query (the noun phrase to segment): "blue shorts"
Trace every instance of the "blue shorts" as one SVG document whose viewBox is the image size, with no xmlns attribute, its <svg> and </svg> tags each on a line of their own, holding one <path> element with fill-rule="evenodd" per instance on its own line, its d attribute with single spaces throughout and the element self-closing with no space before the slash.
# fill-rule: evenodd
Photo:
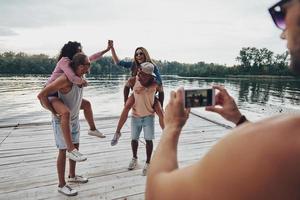
<svg viewBox="0 0 300 200">
<path fill-rule="evenodd" d="M 149 115 L 151 116 L 139 117 L 132 117 L 131 122 L 131 139 L 134 140 L 138 140 L 140 136 L 141 131 L 143 128 L 144 135 L 144 139 L 147 140 L 153 140 L 154 138 L 154 115 Z"/>
<path fill-rule="evenodd" d="M 61 131 L 61 126 L 60 119 L 56 118 L 53 118 L 52 121 L 52 125 L 54 133 L 56 145 L 58 149 L 67 149 L 67 146 L 64 139 L 62 129 Z M 74 120 L 74 122 L 70 123 L 71 131 L 71 135 L 72 143 L 75 144 L 79 144 L 80 128 L 79 120 Z"/>
</svg>

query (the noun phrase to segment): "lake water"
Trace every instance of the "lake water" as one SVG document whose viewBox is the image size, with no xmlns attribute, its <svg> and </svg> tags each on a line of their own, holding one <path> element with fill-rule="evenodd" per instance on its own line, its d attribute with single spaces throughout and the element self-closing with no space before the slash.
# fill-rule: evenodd
<svg viewBox="0 0 300 200">
<path fill-rule="evenodd" d="M 229 79 L 219 78 L 194 78 L 171 76 L 163 76 L 165 95 L 165 106 L 169 99 L 169 92 L 181 86 L 187 88 L 208 87 L 214 84 L 220 84 L 224 85 L 232 96 L 236 99 L 239 106 L 242 110 L 265 115 L 271 115 L 279 113 L 292 112 L 300 112 L 300 80 L 296 79 L 261 79 L 233 78 Z M 46 76 L 2 76 L 0 79 L 0 97 L 1 101 L 0 108 L 0 126 L 12 125 L 19 123 L 23 124 L 26 123 L 50 121 L 50 113 L 46 110 L 42 108 L 36 97 L 38 93 L 42 88 L 47 78 Z M 84 97 L 92 103 L 95 118 L 101 117 L 118 116 L 123 106 L 123 88 L 128 76 L 114 76 L 110 77 L 96 76 L 88 76 L 89 86 L 84 89 Z"/>
</svg>

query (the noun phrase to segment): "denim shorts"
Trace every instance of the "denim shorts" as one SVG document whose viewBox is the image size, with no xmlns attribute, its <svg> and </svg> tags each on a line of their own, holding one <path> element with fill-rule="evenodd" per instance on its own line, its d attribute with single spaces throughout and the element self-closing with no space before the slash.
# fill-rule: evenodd
<svg viewBox="0 0 300 200">
<path fill-rule="evenodd" d="M 143 128 L 144 135 L 144 139 L 147 140 L 153 140 L 154 138 L 154 115 L 149 115 L 151 116 L 139 117 L 132 117 L 131 122 L 131 139 L 134 140 L 138 140 L 140 136 L 141 131 Z"/>
<path fill-rule="evenodd" d="M 58 149 L 67 149 L 67 146 L 64 139 L 63 134 L 61 127 L 60 119 L 56 118 L 53 118 L 52 121 L 52 125 L 54 133 L 56 145 Z M 74 120 L 74 122 L 70 123 L 71 131 L 71 139 L 73 144 L 79 144 L 80 128 L 79 120 Z"/>
</svg>

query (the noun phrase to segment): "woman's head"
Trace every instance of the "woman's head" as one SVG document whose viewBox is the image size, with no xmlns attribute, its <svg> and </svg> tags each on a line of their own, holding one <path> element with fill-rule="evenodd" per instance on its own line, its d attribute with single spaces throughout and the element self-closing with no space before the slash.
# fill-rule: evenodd
<svg viewBox="0 0 300 200">
<path fill-rule="evenodd" d="M 137 47 L 135 51 L 134 58 L 134 64 L 131 69 L 132 71 L 132 76 L 136 76 L 137 75 L 137 71 L 141 64 L 145 62 L 149 62 L 154 64 L 154 63 L 151 59 L 147 50 L 143 47 Z"/>
<path fill-rule="evenodd" d="M 69 41 L 68 43 L 64 44 L 64 45 L 61 50 L 58 59 L 59 60 L 63 57 L 67 57 L 71 60 L 72 60 L 74 55 L 79 52 L 82 52 L 82 47 L 80 43 L 75 41 Z"/>
<path fill-rule="evenodd" d="M 139 47 L 137 48 L 136 48 L 134 56 L 134 61 L 137 66 L 138 66 L 142 63 L 146 62 L 150 62 L 153 63 L 151 59 L 147 50 L 143 47 Z"/>
<path fill-rule="evenodd" d="M 73 58 L 71 62 L 70 61 L 70 66 L 77 75 L 80 76 L 88 72 L 90 68 L 90 62 L 88 57 L 84 54 L 80 52 L 81 53 L 76 53 Z"/>
</svg>

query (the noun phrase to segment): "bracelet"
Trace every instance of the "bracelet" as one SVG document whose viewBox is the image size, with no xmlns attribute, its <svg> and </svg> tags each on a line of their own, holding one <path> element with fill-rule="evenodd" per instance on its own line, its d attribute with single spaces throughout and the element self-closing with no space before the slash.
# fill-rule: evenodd
<svg viewBox="0 0 300 200">
<path fill-rule="evenodd" d="M 246 117 L 243 115 L 242 115 L 239 120 L 236 124 L 236 126 L 238 126 L 247 121 Z"/>
</svg>

